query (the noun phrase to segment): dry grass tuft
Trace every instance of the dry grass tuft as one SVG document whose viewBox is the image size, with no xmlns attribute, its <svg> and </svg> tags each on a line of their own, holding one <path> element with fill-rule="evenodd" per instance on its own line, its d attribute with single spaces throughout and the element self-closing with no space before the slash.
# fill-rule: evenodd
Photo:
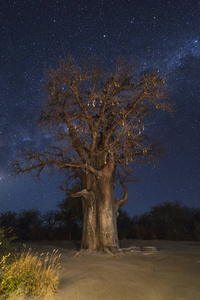
<svg viewBox="0 0 200 300">
<path fill-rule="evenodd" d="M 60 267 L 59 259 L 60 255 L 57 254 L 57 250 L 54 250 L 50 256 L 48 252 L 45 257 L 44 254 L 38 255 L 38 253 L 34 253 L 30 248 L 28 252 L 24 250 L 18 255 L 13 263 L 7 265 L 5 262 L 6 260 L 6 256 L 1 263 L 5 264 L 2 267 L 3 271 L 3 275 L 1 280 L 0 291 L 1 299 L 9 298 L 11 299 L 15 299 L 20 296 L 21 297 L 27 295 L 36 295 L 40 297 L 46 297 L 57 291 L 59 283 L 59 276 L 61 272 Z"/>
</svg>

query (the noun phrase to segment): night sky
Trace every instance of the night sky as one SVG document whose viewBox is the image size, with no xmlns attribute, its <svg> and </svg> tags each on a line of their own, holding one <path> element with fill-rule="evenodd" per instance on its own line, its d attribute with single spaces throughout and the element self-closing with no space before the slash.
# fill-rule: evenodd
<svg viewBox="0 0 200 300">
<path fill-rule="evenodd" d="M 51 135 L 37 128 L 37 115 L 42 107 L 43 92 L 42 87 L 45 78 L 44 71 L 45 67 L 53 64 L 66 53 L 72 54 L 77 60 L 84 49 L 93 54 L 97 54 L 104 65 L 112 70 L 114 59 L 121 54 L 126 60 L 135 61 L 141 71 L 150 68 L 166 74 L 168 80 L 170 101 L 174 104 L 174 111 L 172 115 L 168 113 L 160 113 L 155 117 L 156 124 L 152 130 L 155 134 L 159 136 L 166 149 L 166 155 L 154 169 L 152 165 L 143 166 L 140 170 L 133 165 L 133 175 L 137 174 L 141 178 L 141 182 L 129 184 L 129 200 L 125 208 L 131 216 L 148 211 L 152 206 L 168 201 L 180 201 L 182 205 L 200 207 L 200 137 L 199 133 L 200 129 L 200 1 L 196 0 L 67 0 L 18 0 L 14 1 L 6 0 L 0 2 L 1 39 L 0 124 L 0 212 L 9 211 L 19 211 L 23 209 L 36 208 L 43 212 L 52 209 L 56 209 L 58 202 L 63 200 L 65 195 L 58 187 L 63 180 L 58 176 L 49 179 L 48 175 L 43 173 L 41 181 L 36 180 L 28 175 L 16 178 L 12 176 L 10 164 L 13 160 L 21 157 L 23 148 L 36 147 L 40 149 L 51 141 Z"/>
</svg>

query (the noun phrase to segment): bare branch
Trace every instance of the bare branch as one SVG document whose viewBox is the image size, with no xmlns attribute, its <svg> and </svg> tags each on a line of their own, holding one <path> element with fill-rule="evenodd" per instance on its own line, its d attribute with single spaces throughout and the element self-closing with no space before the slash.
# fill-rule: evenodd
<svg viewBox="0 0 200 300">
<path fill-rule="evenodd" d="M 118 211 L 118 208 L 124 206 L 128 200 L 128 191 L 127 187 L 122 180 L 121 182 L 120 180 L 120 183 L 122 186 L 124 190 L 124 195 L 122 199 L 117 199 L 116 197 L 115 201 L 117 209 Z"/>
<path fill-rule="evenodd" d="M 88 204 L 91 205 L 92 205 L 95 199 L 94 193 L 93 192 L 86 189 L 84 189 L 76 193 L 71 195 L 74 198 L 79 197 L 83 197 Z"/>
<path fill-rule="evenodd" d="M 39 126 L 53 128 L 54 134 L 58 141 L 56 147 L 51 147 L 46 152 L 38 154 L 32 151 L 26 153 L 24 161 L 17 161 L 13 163 L 13 170 L 18 174 L 27 172 L 39 177 L 44 168 L 50 167 L 52 173 L 58 170 L 63 170 L 81 177 L 84 187 L 88 187 L 85 177 L 91 177 L 88 182 L 93 180 L 92 178 L 105 176 L 106 169 L 121 166 L 127 169 L 134 163 L 140 163 L 156 161 L 160 157 L 162 149 L 156 140 L 148 138 L 148 133 L 147 129 L 151 124 L 149 117 L 153 111 L 162 110 L 173 111 L 166 97 L 166 84 L 164 78 L 155 72 L 147 72 L 141 75 L 136 72 L 135 66 L 126 63 L 121 60 L 117 62 L 116 69 L 110 74 L 105 74 L 98 65 L 96 58 L 83 57 L 81 63 L 77 64 L 69 55 L 54 69 L 47 70 L 47 79 L 44 87 L 46 94 L 46 99 L 44 103 L 44 108 L 39 117 Z"/>
</svg>

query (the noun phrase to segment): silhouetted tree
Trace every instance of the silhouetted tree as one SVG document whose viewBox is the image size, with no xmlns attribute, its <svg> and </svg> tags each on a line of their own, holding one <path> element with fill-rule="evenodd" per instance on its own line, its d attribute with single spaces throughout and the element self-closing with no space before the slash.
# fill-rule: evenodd
<svg viewBox="0 0 200 300">
<path fill-rule="evenodd" d="M 12 227 L 14 231 L 14 233 L 17 225 L 17 213 L 15 212 L 7 211 L 9 212 L 1 213 L 0 216 L 0 227 L 4 227 L 7 228 Z"/>
<path fill-rule="evenodd" d="M 82 211 L 82 207 L 80 199 L 77 198 L 75 199 L 71 197 L 66 197 L 63 201 L 58 204 L 58 206 L 60 210 L 56 212 L 56 221 L 60 223 L 65 229 L 65 238 L 70 239 L 68 240 L 75 239 L 80 239 L 80 230 L 82 227 L 83 215 Z"/>
<path fill-rule="evenodd" d="M 56 212 L 52 210 L 49 211 L 47 211 L 44 215 L 43 213 L 42 218 L 43 223 L 42 226 L 42 230 L 44 234 L 43 235 L 45 239 L 49 239 L 51 240 L 56 238 L 55 234 L 56 234 L 55 230 L 56 224 Z"/>
<path fill-rule="evenodd" d="M 117 220 L 118 229 L 119 239 L 128 238 L 132 238 L 132 232 L 131 232 L 133 228 L 132 227 L 132 221 L 130 217 L 127 212 L 123 210 L 120 207 L 119 212 L 119 214 Z"/>
<path fill-rule="evenodd" d="M 44 110 L 40 112 L 39 123 L 40 127 L 50 128 L 57 138 L 55 145 L 44 152 L 38 154 L 34 151 L 27 151 L 24 161 L 16 161 L 13 166 L 16 173 L 30 172 L 38 178 L 45 167 L 49 167 L 52 173 L 58 170 L 64 170 L 66 177 L 66 185 L 63 189 L 70 195 L 70 180 L 78 178 L 81 182 L 82 190 L 72 195 L 74 197 L 82 197 L 83 217 L 83 230 L 81 247 L 85 249 L 97 250 L 118 248 L 119 244 L 117 230 L 117 213 L 119 208 L 126 204 L 128 197 L 128 192 L 124 183 L 127 175 L 131 169 L 131 164 L 157 161 L 161 153 L 161 147 L 157 140 L 149 134 L 147 129 L 151 123 L 150 116 L 157 111 L 170 111 L 171 107 L 166 98 L 166 84 L 164 78 L 157 73 L 150 70 L 139 75 L 133 64 L 117 61 L 115 71 L 107 72 L 100 66 L 95 58 L 84 57 L 79 64 L 70 56 L 65 59 L 54 69 L 50 68 L 47 72 L 47 80 L 44 88 L 47 96 L 44 105 Z M 124 190 L 124 198 L 115 200 L 114 193 L 115 183 L 117 183 L 116 173 Z"/>
<path fill-rule="evenodd" d="M 152 219 L 154 223 L 155 234 L 158 239 L 171 239 L 178 240 L 185 239 L 188 234 L 187 225 L 189 220 L 189 216 L 188 215 L 185 207 L 180 205 L 179 202 L 165 202 L 165 203 L 155 206 L 152 208 L 150 214 Z"/>
<path fill-rule="evenodd" d="M 37 239 L 35 240 L 43 238 L 42 233 L 41 226 L 42 228 L 42 219 L 39 210 L 35 209 L 30 209 L 28 210 L 22 210 L 18 215 L 18 224 L 17 226 L 18 230 L 17 235 L 18 233 L 19 238 L 26 240 Z"/>
<path fill-rule="evenodd" d="M 144 239 L 157 239 L 180 240 L 189 240 L 193 239 L 194 231 L 194 217 L 191 209 L 187 208 L 186 206 L 182 206 L 179 202 L 166 202 L 155 206 L 148 212 L 142 215 L 138 218 L 137 225 L 137 233 L 139 238 Z"/>
<path fill-rule="evenodd" d="M 50 210 L 43 214 L 42 218 L 43 220 L 43 226 L 44 226 L 49 229 L 51 229 L 55 227 L 55 222 L 56 224 L 55 217 L 56 212 L 52 210 Z"/>
<path fill-rule="evenodd" d="M 191 208 L 187 207 L 186 209 L 187 211 L 188 217 L 189 215 L 188 229 L 193 240 L 195 240 L 200 241 L 200 208 Z"/>
</svg>

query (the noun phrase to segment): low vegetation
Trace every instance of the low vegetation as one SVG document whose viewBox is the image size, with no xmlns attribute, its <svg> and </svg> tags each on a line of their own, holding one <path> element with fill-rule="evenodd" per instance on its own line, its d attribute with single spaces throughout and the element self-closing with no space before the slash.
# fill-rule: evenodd
<svg viewBox="0 0 200 300">
<path fill-rule="evenodd" d="M 13 259 L 15 251 L 16 251 L 15 247 L 12 246 L 12 242 L 17 238 L 13 233 L 13 231 L 11 227 L 5 228 L 1 228 L 0 226 L 0 267 L 5 263 L 5 259 L 10 262 Z"/>
<path fill-rule="evenodd" d="M 20 253 L 14 248 L 13 242 L 18 234 L 20 240 L 61 239 L 81 239 L 82 219 L 80 202 L 75 203 L 69 198 L 58 204 L 59 210 L 47 212 L 43 215 L 37 210 L 25 210 L 18 213 L 8 212 L 0 214 L 0 299 L 13 298 L 35 295 L 39 297 L 49 297 L 50 294 L 57 291 L 59 283 L 59 277 L 61 270 L 59 260 L 60 257 L 55 249 L 50 256 L 49 253 L 40 255 L 31 250 L 23 249 Z M 120 239 L 156 239 L 179 240 L 189 240 L 200 241 L 200 208 L 190 208 L 182 205 L 178 202 L 167 202 L 162 204 L 155 206 L 147 213 L 140 216 L 130 217 L 126 211 L 120 209 L 118 219 L 118 230 Z M 14 230 L 10 229 L 10 224 L 14 226 Z"/>
<path fill-rule="evenodd" d="M 118 221 L 119 237 L 121 239 L 125 238 L 138 239 L 147 239 L 170 240 L 187 240 L 200 241 L 200 208 L 190 208 L 182 205 L 178 202 L 165 202 L 165 203 L 154 206 L 150 211 L 140 216 L 136 216 L 131 219 L 125 211 L 121 211 L 118 217 Z"/>
<path fill-rule="evenodd" d="M 192 208 L 182 205 L 178 202 L 166 202 L 155 206 L 148 212 L 139 216 L 130 217 L 128 213 L 125 210 L 119 209 L 119 215 L 117 219 L 119 238 L 122 239 L 154 239 L 177 240 L 189 240 L 200 241 L 200 208 Z M 72 199 L 68 197 L 58 204 L 58 210 L 46 212 L 43 216 L 38 210 L 24 210 L 19 213 L 7 212 L 0 214 L 0 227 L 8 228 L 12 223 L 14 227 L 14 232 L 22 241 L 30 240 L 34 241 L 47 239 L 52 240 L 80 240 L 82 231 L 82 212 L 81 201 L 77 199 Z"/>
<path fill-rule="evenodd" d="M 19 253 L 13 251 L 13 247 L 9 244 L 5 229 L 1 228 L 0 231 L 2 234 L 0 235 L 5 237 L 1 238 L 0 253 L 1 257 L 0 264 L 0 298 L 3 299 L 9 298 L 10 299 L 15 299 L 19 297 L 34 295 L 41 297 L 49 297 L 50 294 L 57 291 L 59 283 L 59 277 L 61 270 L 59 261 L 60 255 L 57 254 L 57 250 L 54 250 L 50 256 L 48 252 L 46 255 L 42 254 L 34 253 L 30 248 L 27 252 L 25 248 Z M 2 245 L 6 245 L 6 247 L 1 247 Z"/>
</svg>

